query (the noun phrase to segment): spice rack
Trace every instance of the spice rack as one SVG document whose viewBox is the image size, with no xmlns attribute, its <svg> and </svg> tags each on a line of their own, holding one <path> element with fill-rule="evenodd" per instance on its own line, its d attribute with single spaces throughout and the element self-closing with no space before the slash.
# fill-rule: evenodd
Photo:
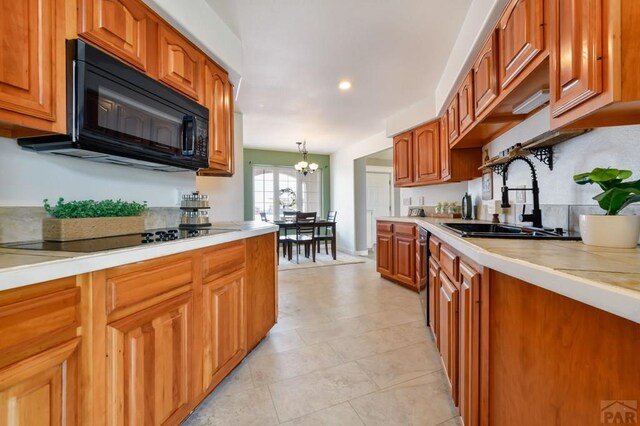
<svg viewBox="0 0 640 426">
<path fill-rule="evenodd" d="M 211 226 L 209 219 L 209 208 L 210 210 L 209 200 L 207 195 L 202 195 L 197 191 L 190 194 L 184 194 L 181 201 L 180 209 L 182 210 L 181 221 L 179 227 L 181 229 L 197 229 Z"/>
</svg>

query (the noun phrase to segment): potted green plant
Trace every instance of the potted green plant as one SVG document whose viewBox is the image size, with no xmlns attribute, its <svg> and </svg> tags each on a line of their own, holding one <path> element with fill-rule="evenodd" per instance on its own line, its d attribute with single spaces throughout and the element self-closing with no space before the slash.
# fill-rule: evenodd
<svg viewBox="0 0 640 426">
<path fill-rule="evenodd" d="M 622 170 L 611 168 L 595 168 L 591 172 L 574 175 L 573 179 L 578 185 L 596 184 L 604 191 L 593 198 L 606 213 L 602 215 L 580 215 L 580 232 L 584 243 L 588 245 L 623 248 L 632 248 L 637 246 L 640 235 L 640 216 L 630 215 L 619 215 L 620 211 L 632 203 L 640 202 L 640 180 L 630 181 L 625 179 L 632 177 L 632 172 L 628 170 Z"/>
<path fill-rule="evenodd" d="M 47 199 L 44 200 L 44 209 L 51 217 L 43 218 L 43 239 L 47 241 L 63 241 L 76 240 L 141 233 L 144 229 L 144 218 L 142 214 L 146 208 L 146 202 L 141 203 L 118 200 L 105 200 L 101 201 L 87 200 L 65 202 L 63 198 L 59 198 L 55 206 L 50 205 Z"/>
</svg>

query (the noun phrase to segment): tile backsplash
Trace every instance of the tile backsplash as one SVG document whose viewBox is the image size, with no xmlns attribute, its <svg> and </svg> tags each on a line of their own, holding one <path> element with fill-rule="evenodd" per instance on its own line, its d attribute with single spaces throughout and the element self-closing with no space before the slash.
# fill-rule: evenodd
<svg viewBox="0 0 640 426">
<path fill-rule="evenodd" d="M 42 207 L 0 207 L 0 243 L 6 243 L 10 242 L 38 240 L 42 239 L 42 219 L 48 216 Z M 150 229 L 170 227 L 176 227 L 179 223 L 181 210 L 176 207 L 150 207 L 145 213 L 145 228 Z"/>
</svg>

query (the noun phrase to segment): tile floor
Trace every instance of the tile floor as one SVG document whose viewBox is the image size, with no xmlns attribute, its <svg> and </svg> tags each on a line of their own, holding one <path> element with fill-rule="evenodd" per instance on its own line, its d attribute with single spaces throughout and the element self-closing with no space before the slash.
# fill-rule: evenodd
<svg viewBox="0 0 640 426">
<path fill-rule="evenodd" d="M 279 322 L 268 335 L 198 408 L 184 424 L 189 426 L 212 425 L 219 426 L 268 425 L 431 425 L 452 426 L 459 425 L 436 348 L 424 324 L 417 294 L 380 278 L 372 260 L 359 264 L 330 266 L 292 271 L 282 271 L 279 275 Z"/>
</svg>

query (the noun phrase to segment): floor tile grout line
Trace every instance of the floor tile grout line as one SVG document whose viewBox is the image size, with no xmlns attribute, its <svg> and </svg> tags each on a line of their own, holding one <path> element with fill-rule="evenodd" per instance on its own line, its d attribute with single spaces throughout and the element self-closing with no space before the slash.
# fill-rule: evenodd
<svg viewBox="0 0 640 426">
<path fill-rule="evenodd" d="M 278 424 L 282 424 L 283 423 L 280 418 L 280 413 L 279 415 L 277 407 L 275 403 L 275 402 L 270 385 L 266 385 L 267 389 L 269 393 L 273 408 L 276 415 L 277 421 L 278 419 Z"/>
<path fill-rule="evenodd" d="M 353 405 L 351 402 L 353 400 L 348 400 L 347 402 L 352 409 L 356 414 L 362 425 L 366 425 L 366 423 L 357 410 Z M 361 395 L 364 396 L 366 395 Z"/>
</svg>

